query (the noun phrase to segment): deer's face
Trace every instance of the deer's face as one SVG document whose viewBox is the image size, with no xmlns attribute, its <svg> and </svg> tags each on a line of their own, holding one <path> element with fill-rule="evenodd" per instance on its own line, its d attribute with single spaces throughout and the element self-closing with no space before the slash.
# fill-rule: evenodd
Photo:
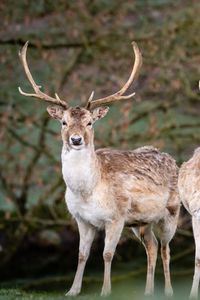
<svg viewBox="0 0 200 300">
<path fill-rule="evenodd" d="M 63 143 L 64 143 L 70 148 L 78 150 L 83 148 L 91 144 L 93 140 L 93 136 L 92 119 L 91 113 L 85 109 L 77 107 L 78 108 L 70 108 L 66 111 L 64 111 L 63 116 L 61 121 L 62 127 L 61 132 Z"/>
<path fill-rule="evenodd" d="M 84 108 L 77 107 L 73 108 L 72 107 L 66 110 L 61 109 L 63 108 L 52 106 L 47 109 L 49 113 L 54 119 L 58 119 L 61 123 L 62 129 L 61 127 L 61 132 L 62 138 L 64 145 L 66 145 L 68 149 L 80 150 L 86 147 L 93 145 L 93 125 L 95 121 L 105 116 L 108 111 L 108 107 L 100 107 L 96 109 L 92 112 Z"/>
</svg>

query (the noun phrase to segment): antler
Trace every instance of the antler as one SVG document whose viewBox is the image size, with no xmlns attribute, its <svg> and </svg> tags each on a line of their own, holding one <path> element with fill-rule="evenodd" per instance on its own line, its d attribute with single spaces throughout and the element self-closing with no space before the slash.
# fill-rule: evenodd
<svg viewBox="0 0 200 300">
<path fill-rule="evenodd" d="M 38 98 L 57 105 L 61 106 L 66 109 L 68 108 L 68 104 L 63 100 L 62 101 L 56 93 L 55 94 L 55 98 L 52 97 L 44 93 L 40 90 L 41 86 L 38 86 L 35 82 L 32 76 L 27 63 L 26 55 L 28 44 L 28 40 L 23 47 L 21 52 L 19 52 L 19 56 L 21 60 L 25 73 L 35 92 L 35 94 L 23 92 L 20 86 L 18 89 L 21 94 L 26 96 Z"/>
<path fill-rule="evenodd" d="M 133 68 L 130 76 L 128 80 L 123 87 L 119 91 L 112 95 L 92 101 L 93 96 L 93 92 L 91 95 L 87 103 L 86 107 L 87 109 L 91 109 L 100 105 L 105 104 L 111 103 L 117 101 L 128 99 L 134 96 L 136 94 L 134 93 L 124 96 L 124 94 L 130 86 L 137 76 L 139 71 L 142 64 L 142 57 L 136 42 L 133 41 L 132 44 L 134 52 L 135 58 L 135 60 Z"/>
</svg>

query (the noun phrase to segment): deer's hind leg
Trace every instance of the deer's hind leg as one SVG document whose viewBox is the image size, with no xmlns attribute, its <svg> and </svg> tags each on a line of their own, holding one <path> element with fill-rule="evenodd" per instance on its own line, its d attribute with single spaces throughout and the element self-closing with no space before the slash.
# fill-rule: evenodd
<svg viewBox="0 0 200 300">
<path fill-rule="evenodd" d="M 170 249 L 169 244 L 175 233 L 177 227 L 178 217 L 178 213 L 174 216 L 170 216 L 169 212 L 169 216 L 166 217 L 166 219 L 160 221 L 156 226 L 156 227 L 160 241 L 161 247 L 161 255 L 165 280 L 165 295 L 169 297 L 173 295 L 173 291 L 171 282 L 170 269 Z"/>
<path fill-rule="evenodd" d="M 200 220 L 197 218 L 193 216 L 192 219 L 193 232 L 195 241 L 195 268 L 192 287 L 190 294 L 190 298 L 197 298 L 198 296 L 198 291 L 200 276 Z"/>
<path fill-rule="evenodd" d="M 164 274 L 165 280 L 165 295 L 170 297 L 171 296 L 173 295 L 173 290 L 171 282 L 170 269 L 170 251 L 169 242 L 168 242 L 161 240 L 161 254 L 163 265 Z"/>
<path fill-rule="evenodd" d="M 171 282 L 170 269 L 170 249 L 169 244 L 174 235 L 176 231 L 180 209 L 180 200 L 177 191 L 173 191 L 175 192 L 172 192 L 169 198 L 168 204 L 167 204 L 165 217 L 162 219 L 154 226 L 157 232 L 161 245 L 161 255 L 163 266 L 165 281 L 165 295 L 169 297 L 173 295 L 173 291 Z"/>
<path fill-rule="evenodd" d="M 158 243 L 156 238 L 152 230 L 152 226 L 150 225 L 146 225 L 148 226 L 140 227 L 139 228 L 133 227 L 132 229 L 135 234 L 142 242 L 145 248 L 147 256 L 147 275 L 146 280 L 145 295 L 153 295 L 154 291 L 154 279 L 156 263 L 157 259 Z"/>
</svg>

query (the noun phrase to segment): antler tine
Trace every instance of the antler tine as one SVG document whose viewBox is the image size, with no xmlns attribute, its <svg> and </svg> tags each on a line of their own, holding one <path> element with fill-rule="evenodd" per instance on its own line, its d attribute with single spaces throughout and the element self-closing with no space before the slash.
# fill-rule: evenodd
<svg viewBox="0 0 200 300">
<path fill-rule="evenodd" d="M 60 99 L 56 93 L 56 98 L 54 98 L 44 93 L 40 90 L 41 86 L 37 85 L 34 80 L 32 76 L 29 68 L 27 62 L 26 56 L 28 44 L 28 40 L 23 47 L 21 52 L 19 52 L 19 56 L 23 66 L 25 73 L 35 92 L 35 94 L 33 93 L 27 93 L 23 91 L 22 91 L 21 87 L 18 87 L 19 92 L 23 95 L 26 96 L 38 98 L 57 105 L 61 106 L 66 109 L 68 108 L 68 104 L 63 100 Z"/>
<path fill-rule="evenodd" d="M 119 91 L 112 95 L 106 97 L 91 101 L 88 101 L 87 105 L 87 109 L 91 109 L 101 105 L 111 103 L 117 101 L 128 99 L 134 96 L 136 94 L 134 93 L 124 96 L 124 94 L 136 78 L 138 74 L 142 64 L 142 56 L 136 43 L 136 42 L 133 41 L 132 44 L 134 52 L 135 58 L 135 60 L 131 74 L 128 80 L 123 87 Z"/>
<path fill-rule="evenodd" d="M 90 96 L 87 101 L 86 108 L 88 108 L 89 107 L 94 96 L 94 91 L 92 91 L 92 94 L 91 92 Z"/>
</svg>

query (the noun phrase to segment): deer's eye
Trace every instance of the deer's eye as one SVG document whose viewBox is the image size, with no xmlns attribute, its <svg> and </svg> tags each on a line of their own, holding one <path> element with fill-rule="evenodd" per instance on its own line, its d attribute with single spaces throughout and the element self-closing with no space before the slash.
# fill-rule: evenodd
<svg viewBox="0 0 200 300">
<path fill-rule="evenodd" d="M 64 126 L 68 124 L 64 121 L 62 121 L 62 125 Z"/>
<path fill-rule="evenodd" d="M 92 124 L 92 122 L 90 122 L 86 125 L 89 126 L 93 125 Z"/>
</svg>

